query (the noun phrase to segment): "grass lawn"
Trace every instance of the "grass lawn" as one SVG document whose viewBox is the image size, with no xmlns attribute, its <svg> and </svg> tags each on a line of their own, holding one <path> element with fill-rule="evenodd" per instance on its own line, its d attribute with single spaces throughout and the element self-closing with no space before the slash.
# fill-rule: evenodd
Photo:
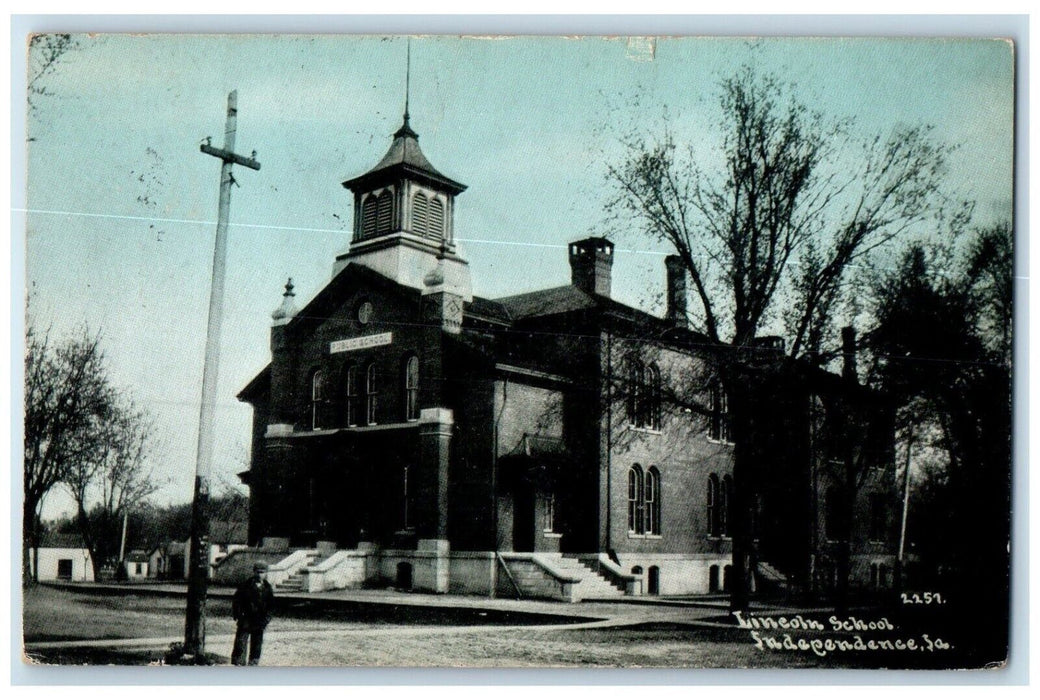
<svg viewBox="0 0 1040 700">
<path fill-rule="evenodd" d="M 141 637 L 175 637 L 183 634 L 185 602 L 182 598 L 129 593 L 124 595 L 101 595 L 56 589 L 41 585 L 23 590 L 23 632 L 26 643 L 51 641 L 97 639 L 123 639 Z M 211 599 L 208 603 L 207 631 L 213 634 L 229 634 L 234 632 L 234 624 L 230 612 L 230 600 Z"/>
</svg>

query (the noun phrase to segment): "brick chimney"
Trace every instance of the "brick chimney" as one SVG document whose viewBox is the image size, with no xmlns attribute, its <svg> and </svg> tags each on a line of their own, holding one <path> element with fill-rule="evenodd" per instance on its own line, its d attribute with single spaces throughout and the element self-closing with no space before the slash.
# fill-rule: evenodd
<svg viewBox="0 0 1040 700">
<path fill-rule="evenodd" d="M 666 317 L 676 328 L 688 328 L 687 303 L 686 271 L 680 256 L 670 255 L 665 258 L 665 263 L 667 275 L 667 306 Z"/>
<path fill-rule="evenodd" d="M 587 293 L 610 297 L 611 287 L 611 274 L 614 246 L 608 239 L 600 237 L 592 237 L 569 244 L 569 259 L 572 271 L 572 285 Z"/>
</svg>

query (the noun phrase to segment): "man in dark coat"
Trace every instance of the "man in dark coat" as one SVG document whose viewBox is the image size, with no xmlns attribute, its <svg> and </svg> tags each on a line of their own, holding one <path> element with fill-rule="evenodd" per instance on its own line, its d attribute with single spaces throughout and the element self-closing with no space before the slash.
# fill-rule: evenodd
<svg viewBox="0 0 1040 700">
<path fill-rule="evenodd" d="M 254 573 L 252 577 L 239 586 L 234 595 L 232 607 L 233 616 L 237 623 L 237 628 L 233 648 L 232 659 L 233 665 L 246 665 L 246 656 L 248 647 L 248 665 L 257 665 L 261 655 L 264 631 L 270 620 L 273 597 L 273 589 L 266 579 L 267 564 L 257 563 L 254 567 Z"/>
</svg>

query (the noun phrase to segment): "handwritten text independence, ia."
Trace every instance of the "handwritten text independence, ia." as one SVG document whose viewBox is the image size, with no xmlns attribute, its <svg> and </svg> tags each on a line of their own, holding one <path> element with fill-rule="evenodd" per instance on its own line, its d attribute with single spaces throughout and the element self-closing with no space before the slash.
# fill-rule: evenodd
<svg viewBox="0 0 1040 700">
<path fill-rule="evenodd" d="M 810 652 L 821 657 L 838 652 L 940 652 L 950 650 L 953 646 L 939 638 L 924 634 L 902 637 L 885 634 L 896 632 L 898 628 L 886 618 L 864 619 L 853 616 L 844 617 L 830 616 L 825 623 L 819 620 L 799 615 L 780 617 L 745 615 L 735 610 L 734 615 L 740 628 L 747 629 L 756 648 L 761 650 Z M 801 636 L 798 632 L 857 633 L 850 636 Z M 875 638 L 874 634 L 884 634 L 884 638 Z"/>
</svg>

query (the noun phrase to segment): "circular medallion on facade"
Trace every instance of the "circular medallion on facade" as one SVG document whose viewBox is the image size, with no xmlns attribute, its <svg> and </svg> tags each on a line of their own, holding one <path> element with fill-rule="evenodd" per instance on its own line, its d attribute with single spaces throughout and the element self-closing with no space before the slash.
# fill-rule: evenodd
<svg viewBox="0 0 1040 700">
<path fill-rule="evenodd" d="M 357 319 L 360 324 L 365 325 L 370 321 L 372 315 L 373 309 L 372 303 L 368 301 L 364 301 L 357 307 Z"/>
</svg>

